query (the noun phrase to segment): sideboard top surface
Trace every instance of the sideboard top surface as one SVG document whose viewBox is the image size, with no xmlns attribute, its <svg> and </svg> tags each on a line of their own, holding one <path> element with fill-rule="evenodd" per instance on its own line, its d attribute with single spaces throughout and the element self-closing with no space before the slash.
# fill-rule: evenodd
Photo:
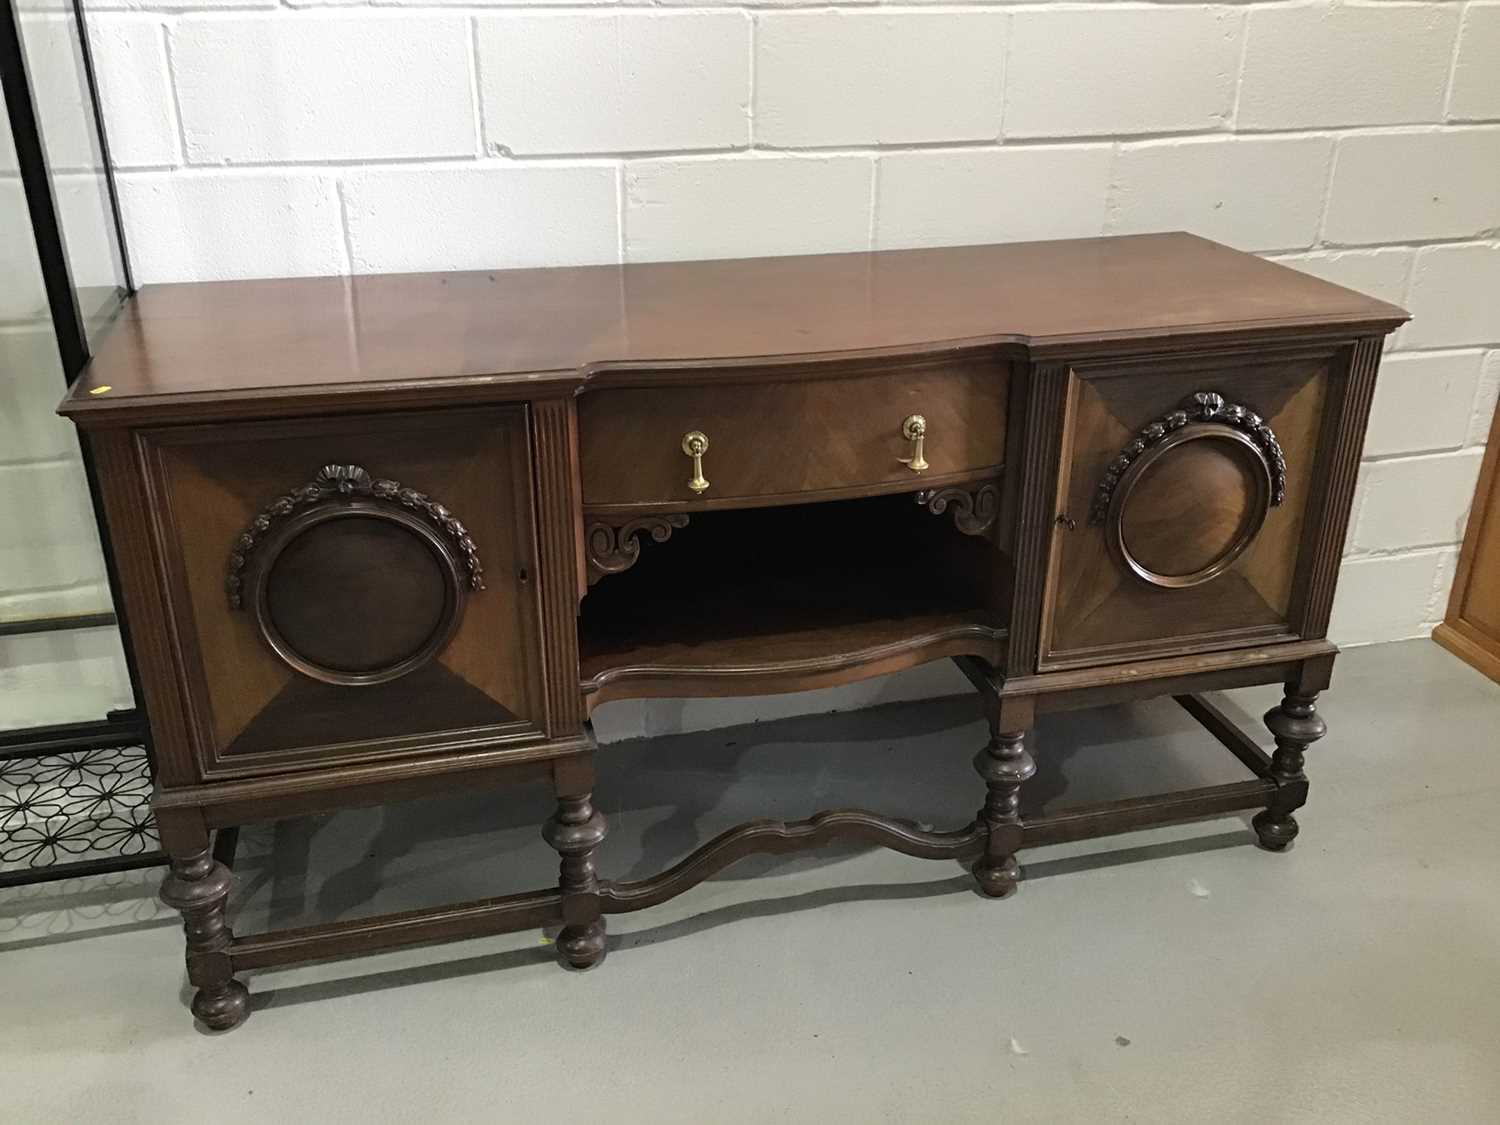
<svg viewBox="0 0 1500 1125">
<path fill-rule="evenodd" d="M 587 378 L 623 365 L 902 353 L 942 345 L 1010 343 L 1040 349 L 1329 325 L 1385 332 L 1407 318 L 1403 309 L 1189 234 L 1171 234 L 793 257 L 464 272 L 257 280 L 147 286 L 129 303 L 62 409 L 69 415 L 104 423 L 178 403 L 208 403 L 431 385 L 436 381 L 532 383 Z"/>
</svg>

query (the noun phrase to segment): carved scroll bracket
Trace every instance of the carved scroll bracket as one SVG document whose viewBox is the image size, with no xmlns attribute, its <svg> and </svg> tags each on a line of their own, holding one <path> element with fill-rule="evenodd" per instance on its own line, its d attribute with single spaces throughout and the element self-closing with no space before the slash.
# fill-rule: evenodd
<svg viewBox="0 0 1500 1125">
<path fill-rule="evenodd" d="M 1285 501 L 1287 468 L 1282 449 L 1274 433 L 1261 417 L 1246 406 L 1227 402 L 1220 394 L 1213 392 L 1196 392 L 1183 402 L 1182 406 L 1143 428 L 1121 451 L 1106 469 L 1097 489 L 1090 509 L 1089 523 L 1095 525 L 1105 523 L 1115 491 L 1129 467 L 1148 450 L 1161 442 L 1170 434 L 1192 423 L 1213 423 L 1229 426 L 1248 435 L 1265 457 L 1271 480 L 1270 505 L 1277 506 Z"/>
<path fill-rule="evenodd" d="M 235 541 L 228 561 L 226 587 L 229 605 L 234 609 L 243 609 L 245 570 L 257 547 L 276 526 L 294 514 L 322 503 L 343 500 L 371 499 L 393 504 L 416 514 L 459 553 L 471 591 L 485 589 L 483 569 L 475 543 L 464 525 L 443 506 L 424 494 L 388 479 L 374 478 L 361 466 L 329 464 L 323 467 L 312 481 L 276 499 L 261 510 Z"/>
<path fill-rule="evenodd" d="M 674 529 L 686 527 L 689 521 L 688 515 L 680 513 L 644 516 L 619 525 L 598 521 L 587 524 L 586 532 L 588 580 L 590 586 L 606 575 L 622 572 L 633 566 L 639 558 L 641 546 L 640 536 L 648 533 L 653 542 L 662 543 L 669 539 Z"/>
<path fill-rule="evenodd" d="M 927 507 L 932 514 L 940 516 L 951 508 L 955 525 L 963 534 L 980 535 L 991 529 L 998 515 L 1000 503 L 998 486 L 992 482 L 974 489 L 958 486 L 926 490 L 916 493 L 916 502 Z"/>
</svg>

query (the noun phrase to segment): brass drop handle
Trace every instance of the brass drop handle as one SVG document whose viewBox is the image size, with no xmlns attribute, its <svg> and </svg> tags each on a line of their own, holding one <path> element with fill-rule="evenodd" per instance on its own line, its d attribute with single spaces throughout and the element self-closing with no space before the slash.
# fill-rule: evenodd
<svg viewBox="0 0 1500 1125">
<path fill-rule="evenodd" d="M 903 422 L 901 429 L 902 437 L 911 443 L 911 457 L 898 459 L 914 472 L 921 472 L 930 467 L 924 456 L 924 443 L 926 431 L 925 418 L 919 414 L 909 415 Z"/>
<path fill-rule="evenodd" d="M 702 493 L 709 488 L 710 482 L 704 477 L 702 459 L 709 447 L 709 441 L 706 435 L 699 431 L 690 431 L 683 436 L 681 446 L 683 453 L 692 458 L 693 464 L 693 475 L 687 486 L 695 493 Z"/>
</svg>

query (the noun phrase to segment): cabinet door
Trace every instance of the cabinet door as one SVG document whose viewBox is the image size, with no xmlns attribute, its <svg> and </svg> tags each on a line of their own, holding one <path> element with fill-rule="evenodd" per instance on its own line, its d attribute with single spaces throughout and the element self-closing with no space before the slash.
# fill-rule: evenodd
<svg viewBox="0 0 1500 1125">
<path fill-rule="evenodd" d="M 544 736 L 546 720 L 539 655 L 537 586 L 526 409 L 519 406 L 465 411 L 161 429 L 141 434 L 159 527 L 158 538 L 199 768 L 210 778 L 441 750 L 530 743 Z"/>
<path fill-rule="evenodd" d="M 1342 361 L 1337 352 L 1325 351 L 1261 358 L 1246 354 L 1076 365 L 1070 372 L 1063 431 L 1057 511 L 1041 634 L 1040 668 L 1053 669 L 1289 639 L 1300 635 L 1297 586 L 1316 529 L 1304 525 L 1319 482 L 1321 449 L 1338 443 L 1324 428 L 1332 374 Z"/>
</svg>

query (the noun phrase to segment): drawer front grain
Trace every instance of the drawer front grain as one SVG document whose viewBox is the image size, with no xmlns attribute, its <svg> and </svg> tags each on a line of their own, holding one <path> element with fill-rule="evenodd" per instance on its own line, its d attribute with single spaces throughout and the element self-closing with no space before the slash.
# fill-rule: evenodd
<svg viewBox="0 0 1500 1125">
<path fill-rule="evenodd" d="M 970 478 L 1000 468 L 1004 459 L 1009 366 L 997 359 L 958 364 L 892 368 L 864 374 L 796 378 L 768 373 L 726 375 L 723 383 L 707 372 L 698 385 L 607 388 L 585 392 L 578 403 L 583 500 L 587 509 L 674 506 L 715 507 L 921 488 L 949 479 Z M 708 439 L 701 466 L 707 489 L 693 490 L 694 463 L 682 446 L 688 433 L 701 433 Z M 916 472 L 909 465 L 914 443 L 903 432 L 904 422 L 915 414 L 925 421 L 922 453 L 928 467 Z"/>
</svg>

